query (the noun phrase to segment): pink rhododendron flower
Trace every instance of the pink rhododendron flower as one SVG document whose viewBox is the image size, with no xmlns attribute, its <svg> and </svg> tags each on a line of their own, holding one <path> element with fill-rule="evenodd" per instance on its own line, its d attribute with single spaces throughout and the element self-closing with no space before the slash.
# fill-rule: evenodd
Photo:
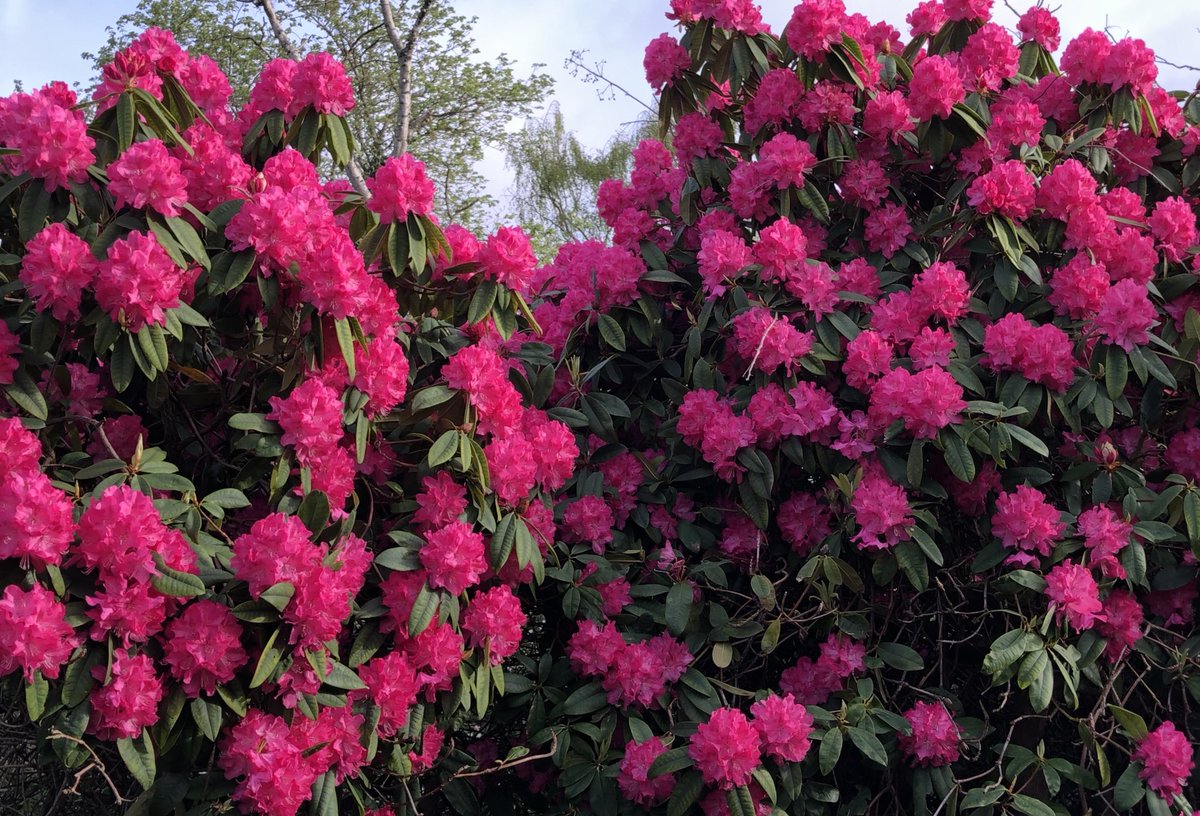
<svg viewBox="0 0 1200 816">
<path fill-rule="evenodd" d="M 48 477 L 36 469 L 19 469 L 0 477 L 0 559 L 15 558 L 31 565 L 36 569 L 43 569 L 48 564 L 60 564 L 74 537 L 73 505 L 65 493 L 52 485 Z"/>
<path fill-rule="evenodd" d="M 1050 10 L 1040 6 L 1032 6 L 1018 20 L 1017 29 L 1025 40 L 1035 42 L 1048 51 L 1053 53 L 1058 49 L 1060 42 L 1060 26 L 1058 21 Z"/>
<path fill-rule="evenodd" d="M 526 291 L 537 264 L 529 238 L 520 227 L 500 227 L 481 247 L 478 260 L 483 277 L 496 281 L 515 291 L 522 292 Z"/>
<path fill-rule="evenodd" d="M 670 34 L 664 33 L 650 41 L 646 49 L 643 62 L 647 82 L 656 93 L 665 86 L 670 85 L 685 71 L 690 69 L 692 61 L 689 52 Z"/>
<path fill-rule="evenodd" d="M 486 648 L 492 666 L 499 665 L 516 651 L 521 641 L 522 631 L 526 618 L 519 601 L 508 586 L 500 585 L 474 595 L 468 604 L 462 618 L 462 629 L 467 634 L 469 644 L 474 648 Z"/>
<path fill-rule="evenodd" d="M 408 154 L 389 158 L 367 183 L 371 196 L 367 203 L 369 209 L 379 214 L 382 223 L 404 222 L 410 213 L 427 216 L 432 211 L 434 190 L 433 183 L 426 176 L 425 165 Z"/>
<path fill-rule="evenodd" d="M 1168 800 L 1181 793 L 1194 767 L 1193 754 L 1194 749 L 1186 733 L 1179 731 L 1173 722 L 1165 721 L 1139 741 L 1131 757 L 1133 761 L 1143 763 L 1137 775 L 1147 783 L 1152 790 L 1161 797 Z"/>
<path fill-rule="evenodd" d="M 1079 564 L 1063 563 L 1053 568 L 1046 576 L 1047 585 L 1046 595 L 1049 600 L 1057 605 L 1057 615 L 1061 618 L 1065 618 L 1074 630 L 1081 631 L 1091 628 L 1095 622 L 1103 616 L 1103 607 L 1098 595 L 1098 587 L 1089 569 Z"/>
<path fill-rule="evenodd" d="M 33 682 L 35 672 L 40 672 L 45 678 L 57 679 L 63 666 L 82 640 L 66 621 L 67 608 L 56 599 L 54 593 L 36 584 L 26 591 L 10 583 L 0 597 L 0 677 L 5 676 L 20 668 L 27 683 Z"/>
<path fill-rule="evenodd" d="M 689 756 L 694 760 L 706 783 L 725 789 L 748 784 L 752 773 L 761 763 L 761 739 L 759 734 L 744 714 L 737 709 L 720 708 L 712 712 L 707 722 L 699 724 L 688 748 Z"/>
<path fill-rule="evenodd" d="M 326 52 L 312 52 L 298 63 L 291 79 L 291 98 L 287 108 L 287 116 L 297 116 L 304 107 L 311 106 L 319 113 L 345 116 L 354 106 L 354 94 L 350 80 L 343 65 Z"/>
<path fill-rule="evenodd" d="M 996 500 L 996 511 L 992 518 L 992 532 L 1006 547 L 1018 551 L 1009 557 L 1008 562 L 1029 566 L 1037 563 L 1036 555 L 1048 556 L 1066 528 L 1060 518 L 1060 512 L 1047 501 L 1045 495 L 1028 485 L 1019 485 L 1013 493 L 1002 493 Z"/>
<path fill-rule="evenodd" d="M 128 207 L 153 210 L 167 217 L 180 216 L 182 204 L 187 203 L 187 181 L 183 174 L 180 160 L 171 155 L 162 141 L 156 139 L 135 143 L 107 167 L 110 179 L 109 189 L 114 196 L 117 208 Z"/>
<path fill-rule="evenodd" d="M 741 313 L 733 318 L 734 344 L 739 356 L 748 361 L 754 369 L 770 374 L 781 366 L 789 375 L 800 360 L 812 347 L 813 339 L 811 334 L 797 330 L 786 317 L 773 315 L 768 309 L 759 307 Z"/>
<path fill-rule="evenodd" d="M 965 98 L 965 92 L 960 75 L 954 63 L 944 57 L 934 55 L 924 58 L 914 66 L 912 79 L 910 83 L 908 103 L 914 116 L 922 120 L 937 118 L 944 119 L 949 117 L 953 107 Z"/>
<path fill-rule="evenodd" d="M 25 245 L 26 253 L 22 260 L 20 278 L 30 296 L 36 298 L 39 311 L 51 311 L 56 320 L 69 320 L 79 315 L 81 296 L 91 285 L 99 265 L 86 242 L 68 230 L 64 224 L 54 223 L 42 230 Z"/>
<path fill-rule="evenodd" d="M 467 523 L 455 520 L 440 529 L 424 534 L 426 544 L 420 549 L 420 559 L 428 574 L 429 586 L 436 588 L 443 588 L 455 595 L 461 594 L 465 589 L 478 583 L 487 566 L 483 537 Z"/>
<path fill-rule="evenodd" d="M 165 310 L 179 307 L 185 271 L 177 265 L 152 234 L 132 232 L 117 241 L 108 249 L 107 258 L 100 263 L 94 279 L 94 291 L 97 302 L 111 317 L 134 333 L 146 325 L 163 325 L 166 320 Z"/>
<path fill-rule="evenodd" d="M 1118 281 L 1105 293 L 1099 310 L 1092 322 L 1093 327 L 1106 342 L 1130 352 L 1136 347 L 1149 343 L 1148 330 L 1157 323 L 1157 311 L 1151 301 L 1145 284 L 1129 279 Z"/>
<path fill-rule="evenodd" d="M 753 725 L 761 738 L 762 752 L 785 762 L 798 762 L 804 759 L 810 747 L 809 735 L 812 730 L 813 719 L 804 706 L 799 703 L 789 694 L 782 696 L 773 694 L 753 704 L 750 709 L 753 717 Z"/>
<path fill-rule="evenodd" d="M 624 755 L 620 764 L 617 779 L 620 790 L 627 799 L 637 804 L 651 806 L 663 802 L 670 796 L 675 784 L 674 777 L 670 774 L 664 774 L 653 778 L 649 778 L 649 769 L 654 760 L 667 751 L 667 747 L 657 736 L 653 736 L 643 742 L 639 743 L 631 741 L 626 744 Z"/>
<path fill-rule="evenodd" d="M 859 529 L 853 540 L 864 550 L 890 549 L 900 542 L 910 538 L 909 530 L 915 523 L 906 493 L 902 487 L 890 481 L 882 472 L 870 468 L 854 493 L 851 503 Z"/>
<path fill-rule="evenodd" d="M 1095 629 L 1107 640 L 1105 654 L 1110 660 L 1117 660 L 1125 650 L 1130 649 L 1143 636 L 1145 620 L 1142 607 L 1131 593 L 1123 589 L 1117 589 L 1110 592 L 1103 602 L 1103 618 L 1097 618 Z"/>
<path fill-rule="evenodd" d="M 841 42 L 842 32 L 846 22 L 846 10 L 842 0 L 802 0 L 794 9 L 791 19 L 786 28 L 785 35 L 789 46 L 797 53 L 809 59 L 815 60 L 821 58 L 831 45 Z"/>
<path fill-rule="evenodd" d="M 227 606 L 212 600 L 202 599 L 189 604 L 181 614 L 167 625 L 163 640 L 163 658 L 172 676 L 178 681 L 189 696 L 214 693 L 217 686 L 230 681 L 249 658 L 241 642 L 242 628 Z"/>
<path fill-rule="evenodd" d="M 898 734 L 898 744 L 915 766 L 928 767 L 938 767 L 951 764 L 959 759 L 961 734 L 952 716 L 941 701 L 930 703 L 921 701 L 916 703 L 903 715 L 912 728 L 912 735 Z"/>
<path fill-rule="evenodd" d="M 163 682 L 156 673 L 153 660 L 145 653 L 135 655 L 117 651 L 108 669 L 109 680 L 91 692 L 91 716 L 87 731 L 104 740 L 115 740 L 139 736 L 143 728 L 154 724 L 158 719 L 157 707 L 164 694 Z M 93 668 L 93 676 L 98 680 L 104 680 L 107 668 L 102 665 Z"/>
</svg>

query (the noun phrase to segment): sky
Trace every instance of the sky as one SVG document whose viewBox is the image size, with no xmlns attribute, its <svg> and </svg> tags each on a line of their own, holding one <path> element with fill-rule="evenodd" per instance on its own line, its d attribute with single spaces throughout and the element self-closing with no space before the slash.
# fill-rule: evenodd
<svg viewBox="0 0 1200 816">
<path fill-rule="evenodd" d="M 643 75 L 642 56 L 647 42 L 673 25 L 664 16 L 667 0 L 457 0 L 459 13 L 479 18 L 474 31 L 482 60 L 503 52 L 517 61 L 518 71 L 539 63 L 556 79 L 552 100 L 558 103 L 566 124 L 587 145 L 600 148 L 621 124 L 633 122 L 644 109 L 640 103 L 621 94 L 610 100 L 598 99 L 595 87 L 572 75 L 563 65 L 573 50 L 584 50 L 591 63 L 603 60 L 605 74 L 648 105 L 655 102 Z M 7 93 L 15 79 L 30 89 L 57 78 L 71 83 L 88 81 L 91 66 L 80 56 L 105 42 L 104 28 L 137 5 L 136 0 L 0 0 L 0 92 Z M 1087 27 L 1111 26 L 1114 34 L 1141 37 L 1166 61 L 1200 64 L 1192 55 L 1200 50 L 1200 23 L 1193 0 L 1062 0 L 1057 9 L 1065 41 Z M 885 19 L 906 34 L 904 15 L 916 1 L 876 0 L 845 0 L 849 11 L 863 13 L 872 20 Z M 502 198 L 510 179 L 501 151 L 490 149 L 480 169 L 493 185 L 492 193 Z M 1200 72 L 1162 66 L 1159 81 L 1169 89 L 1192 89 L 1200 77 Z M 762 0 L 763 17 L 778 32 L 789 20 L 794 0 Z M 1017 19 L 999 0 L 994 18 L 1011 28 Z M 1013 0 L 1013 5 L 1023 11 L 1031 0 Z"/>
</svg>

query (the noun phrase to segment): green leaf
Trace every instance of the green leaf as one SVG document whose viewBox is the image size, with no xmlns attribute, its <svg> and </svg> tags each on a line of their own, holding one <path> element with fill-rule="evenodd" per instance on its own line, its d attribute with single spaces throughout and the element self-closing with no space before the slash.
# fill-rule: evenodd
<svg viewBox="0 0 1200 816">
<path fill-rule="evenodd" d="M 220 706 L 203 698 L 196 698 L 191 701 L 190 708 L 192 716 L 202 734 L 211 741 L 215 743 L 219 737 L 222 724 L 223 712 Z"/>
<path fill-rule="evenodd" d="M 877 653 L 884 662 L 893 668 L 903 671 L 921 671 L 924 667 L 923 660 L 919 654 L 911 648 L 895 642 L 882 642 L 877 648 Z"/>
<path fill-rule="evenodd" d="M 41 181 L 35 181 L 26 188 L 21 200 L 18 211 L 18 231 L 21 241 L 27 242 L 40 232 L 49 214 L 51 203 L 51 195 Z"/>
<path fill-rule="evenodd" d="M 1049 450 L 1042 440 L 1024 428 L 1013 424 L 1005 424 L 1004 427 L 1013 438 L 1032 451 L 1044 457 L 1049 457 Z"/>
<path fill-rule="evenodd" d="M 1118 779 L 1114 788 L 1113 806 L 1120 812 L 1130 812 L 1146 795 L 1146 787 L 1140 779 L 1138 773 L 1141 768 L 1141 763 L 1130 763 Z"/>
<path fill-rule="evenodd" d="M 457 392 L 443 385 L 435 385 L 422 389 L 414 394 L 410 404 L 410 410 L 414 413 L 418 413 L 444 403 L 455 397 Z"/>
<path fill-rule="evenodd" d="M 32 680 L 25 687 L 25 701 L 30 720 L 34 722 L 38 721 L 44 713 L 49 692 L 49 683 L 40 670 L 34 672 Z"/>
<path fill-rule="evenodd" d="M 131 93 L 121 93 L 115 106 L 117 130 L 117 140 L 118 152 L 122 153 L 132 145 L 135 134 L 136 120 L 136 113 L 134 99 Z"/>
<path fill-rule="evenodd" d="M 919 546 L 914 541 L 904 541 L 897 545 L 894 552 L 898 565 L 915 588 L 919 591 L 923 591 L 928 588 L 929 580 L 928 564 L 925 555 Z"/>
<path fill-rule="evenodd" d="M 250 688 L 257 688 L 269 679 L 279 664 L 283 656 L 283 649 L 275 644 L 281 630 L 276 627 L 272 632 L 266 643 L 258 660 L 250 684 Z"/>
<path fill-rule="evenodd" d="M 349 379 L 353 380 L 356 374 L 355 361 L 354 338 L 348 317 L 334 320 L 335 331 L 339 348 L 347 367 Z"/>
<path fill-rule="evenodd" d="M 1023 689 L 1029 688 L 1035 681 L 1039 679 L 1043 670 L 1049 661 L 1049 655 L 1045 649 L 1040 649 L 1025 655 L 1017 674 L 1018 686 Z"/>
<path fill-rule="evenodd" d="M 1107 708 L 1129 737 L 1135 742 L 1139 742 L 1145 738 L 1149 732 L 1147 724 L 1142 716 L 1132 711 L 1110 704 Z"/>
<path fill-rule="evenodd" d="M 1107 348 L 1105 367 L 1105 385 L 1109 397 L 1114 400 L 1118 400 L 1124 392 L 1127 383 L 1129 371 L 1129 359 L 1120 347 L 1113 345 Z"/>
<path fill-rule="evenodd" d="M 693 598 L 693 590 L 691 584 L 684 582 L 673 584 L 667 594 L 665 615 L 668 629 L 673 635 L 680 636 L 686 630 L 690 617 Z"/>
<path fill-rule="evenodd" d="M 652 763 L 647 773 L 647 778 L 654 778 L 667 774 L 676 773 L 693 766 L 693 761 L 688 753 L 688 748 L 684 746 L 670 749 L 658 756 Z"/>
<path fill-rule="evenodd" d="M 310 816 L 338 816 L 339 812 L 337 797 L 337 788 L 335 772 L 331 770 L 326 772 L 315 780 L 313 784 L 309 810 Z"/>
<path fill-rule="evenodd" d="M 429 588 L 428 584 L 423 584 L 413 604 L 408 621 L 408 631 L 410 637 L 415 637 L 428 627 L 437 611 L 439 603 L 439 596 Z"/>
<path fill-rule="evenodd" d="M 490 280 L 483 280 L 477 286 L 468 304 L 467 323 L 473 325 L 480 322 L 490 314 L 495 303 L 499 288 L 497 282 Z"/>
<path fill-rule="evenodd" d="M 242 491 L 234 488 L 221 488 L 207 495 L 202 501 L 201 505 L 211 505 L 225 509 L 236 509 L 249 506 L 251 502 Z"/>
<path fill-rule="evenodd" d="M 414 571 L 421 568 L 421 563 L 418 551 L 408 547 L 394 547 L 381 552 L 373 558 L 373 563 L 377 566 L 396 571 Z"/>
<path fill-rule="evenodd" d="M 819 768 L 822 775 L 828 775 L 836 765 L 842 751 L 844 740 L 842 732 L 839 728 L 835 727 L 827 731 L 822 739 L 819 751 Z"/>
<path fill-rule="evenodd" d="M 431 467 L 436 467 L 449 461 L 458 450 L 460 431 L 453 429 L 445 432 L 436 440 L 430 448 L 427 457 L 427 464 Z"/>
<path fill-rule="evenodd" d="M 250 431 L 274 435 L 282 435 L 282 429 L 275 421 L 267 419 L 265 414 L 255 413 L 237 413 L 230 417 L 228 423 L 230 428 L 237 430 Z"/>
<path fill-rule="evenodd" d="M 697 771 L 688 771 L 680 776 L 676 782 L 667 806 L 667 816 L 684 816 L 691 811 L 703 791 L 704 785 L 702 776 Z"/>
<path fill-rule="evenodd" d="M 123 738 L 116 741 L 119 754 L 134 778 L 147 791 L 153 786 L 156 775 L 156 763 L 154 751 L 147 733 L 144 729 L 140 739 Z"/>
<path fill-rule="evenodd" d="M 619 323 L 612 316 L 605 314 L 599 314 L 598 325 L 601 337 L 609 347 L 619 352 L 624 352 L 626 348 L 626 340 L 624 332 Z"/>
<path fill-rule="evenodd" d="M 204 594 L 206 590 L 203 582 L 199 576 L 176 570 L 166 565 L 162 558 L 157 552 L 153 555 L 157 568 L 157 573 L 151 577 L 151 584 L 162 594 L 174 597 L 196 597 Z"/>
<path fill-rule="evenodd" d="M 1024 794 L 1014 794 L 1011 803 L 1014 808 L 1027 816 L 1056 816 L 1054 809 L 1040 800 Z"/>
<path fill-rule="evenodd" d="M 592 682 L 575 690 L 561 704 L 563 713 L 568 716 L 583 716 L 595 712 L 608 705 L 607 694 L 599 683 Z"/>
<path fill-rule="evenodd" d="M 366 685 L 352 669 L 337 661 L 330 658 L 329 662 L 331 669 L 324 679 L 324 684 L 334 688 L 350 691 L 364 689 Z"/>
<path fill-rule="evenodd" d="M 973 457 L 964 441 L 955 433 L 951 431 L 944 431 L 941 435 L 944 451 L 944 458 L 953 475 L 960 481 L 968 483 L 974 480 L 976 473 Z"/>
<path fill-rule="evenodd" d="M 882 766 L 886 767 L 888 763 L 887 753 L 883 745 L 873 733 L 859 726 L 851 726 L 846 730 L 852 742 L 863 755 Z"/>
<path fill-rule="evenodd" d="M 1183 508 L 1189 541 L 1193 544 L 1200 543 L 1200 491 L 1190 490 L 1184 495 Z"/>
<path fill-rule="evenodd" d="M 5 386 L 4 391 L 11 401 L 31 416 L 44 420 L 48 418 L 48 407 L 40 390 L 34 382 L 23 369 L 18 369 L 14 374 L 12 383 Z"/>
</svg>

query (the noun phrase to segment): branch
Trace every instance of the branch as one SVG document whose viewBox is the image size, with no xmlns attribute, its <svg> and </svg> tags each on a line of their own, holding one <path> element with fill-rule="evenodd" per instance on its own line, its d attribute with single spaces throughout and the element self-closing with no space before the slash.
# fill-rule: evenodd
<svg viewBox="0 0 1200 816">
<path fill-rule="evenodd" d="M 281 47 L 291 60 L 300 61 L 300 55 L 283 27 L 275 10 L 273 0 L 257 0 L 258 4 L 263 10 L 275 36 Z"/>
<path fill-rule="evenodd" d="M 392 6 L 390 0 L 380 0 L 380 6 L 387 35 L 395 50 L 399 67 L 399 85 L 392 155 L 398 156 L 406 152 L 408 148 L 412 93 L 411 80 L 411 71 L 416 42 L 419 30 L 426 18 L 432 4 L 432 0 L 422 0 L 406 39 L 402 40 L 394 18 Z"/>
<path fill-rule="evenodd" d="M 602 83 L 607 86 L 607 90 L 611 96 L 615 96 L 614 91 L 619 91 L 624 95 L 640 105 L 657 118 L 658 111 L 627 89 L 606 76 L 603 72 L 603 63 L 598 63 L 593 67 L 583 62 L 583 55 L 587 52 L 580 50 L 571 51 L 571 56 L 564 61 L 564 67 L 568 68 L 573 76 L 577 77 L 581 70 L 585 75 L 581 80 L 590 83 Z M 602 99 L 605 88 L 597 91 Z"/>
</svg>

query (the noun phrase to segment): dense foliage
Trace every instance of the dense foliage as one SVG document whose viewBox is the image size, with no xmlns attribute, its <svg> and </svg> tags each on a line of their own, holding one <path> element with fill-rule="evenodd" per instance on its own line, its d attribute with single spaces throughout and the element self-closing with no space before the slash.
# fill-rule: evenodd
<svg viewBox="0 0 1200 816">
<path fill-rule="evenodd" d="M 342 68 L 322 55 L 268 65 L 238 113 L 213 66 L 151 29 L 107 66 L 93 121 L 60 85 L 0 100 L 1 379 L 14 417 L 0 420 L 0 673 L 22 692 L 43 747 L 80 772 L 128 774 L 143 788 L 134 812 L 345 812 L 772 814 L 1190 812 L 1200 651 L 1195 621 L 1200 522 L 1198 413 L 1200 101 L 1162 91 L 1146 44 L 1087 31 L 1058 52 L 1058 23 L 1041 7 L 1021 16 L 1018 41 L 990 18 L 990 0 L 924 2 L 909 16 L 910 38 L 825 0 L 804 0 L 777 37 L 748 0 L 673 0 L 682 34 L 653 40 L 644 60 L 673 149 L 643 141 L 629 179 L 602 184 L 598 203 L 614 241 L 567 244 L 540 269 L 521 230 L 505 227 L 483 240 L 432 218 L 433 186 L 411 156 L 389 159 L 369 181 L 369 200 L 318 178 L 313 161 L 345 162 L 354 148 L 341 117 L 355 104 Z M 101 763 L 114 743 L 123 771 Z"/>
</svg>

